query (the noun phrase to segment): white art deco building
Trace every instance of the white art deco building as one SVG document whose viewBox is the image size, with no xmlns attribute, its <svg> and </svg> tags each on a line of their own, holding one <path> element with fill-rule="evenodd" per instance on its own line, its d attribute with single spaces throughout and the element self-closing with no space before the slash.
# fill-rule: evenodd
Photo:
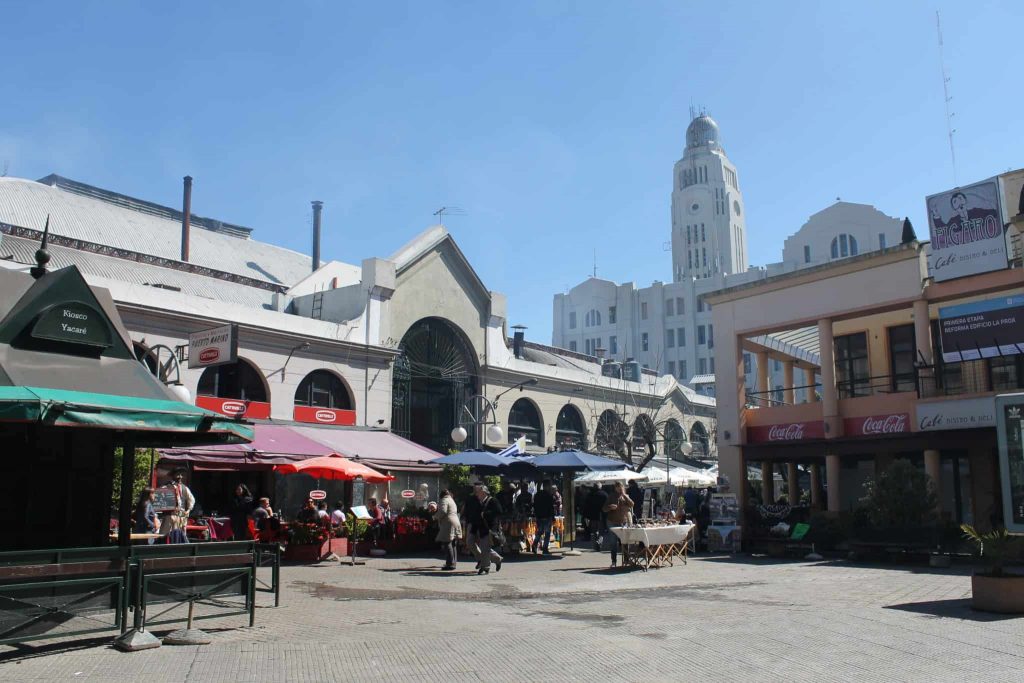
<svg viewBox="0 0 1024 683">
<path fill-rule="evenodd" d="M 714 394 L 714 331 L 709 307 L 701 299 L 706 293 L 790 271 L 856 255 L 900 242 L 901 222 L 868 205 L 839 201 L 816 214 L 785 242 L 782 261 L 751 269 L 748 262 L 745 207 L 737 170 L 724 151 L 717 123 L 704 112 L 692 118 L 686 132 L 686 145 L 682 158 L 674 164 L 671 199 L 672 282 L 654 281 L 650 287 L 639 288 L 632 282 L 620 284 L 593 276 L 553 299 L 553 345 L 591 356 L 602 356 L 612 362 L 608 372 L 634 372 L 632 364 L 676 377 L 702 393 Z M 782 392 L 784 367 L 776 361 L 769 369 L 770 385 Z M 756 358 L 744 357 L 747 386 L 754 386 L 757 375 Z M 771 340 L 798 355 L 785 339 Z"/>
</svg>

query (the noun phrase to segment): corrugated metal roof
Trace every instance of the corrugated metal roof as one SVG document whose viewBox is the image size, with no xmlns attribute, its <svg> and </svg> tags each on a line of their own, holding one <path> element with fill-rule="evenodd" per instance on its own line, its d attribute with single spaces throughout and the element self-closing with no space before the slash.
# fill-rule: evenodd
<svg viewBox="0 0 1024 683">
<path fill-rule="evenodd" d="M 49 268 L 55 270 L 75 264 L 87 277 L 94 276 L 119 281 L 160 287 L 204 298 L 235 303 L 258 308 L 272 308 L 273 293 L 267 290 L 157 266 L 51 244 L 47 247 L 51 257 Z M 0 239 L 0 255 L 11 255 L 14 262 L 35 265 L 35 252 L 39 247 L 38 243 L 22 238 L 3 235 Z"/>
<path fill-rule="evenodd" d="M 707 384 L 715 384 L 715 375 L 711 374 L 704 374 L 702 375 L 697 375 L 693 376 L 689 382 L 690 385 Z"/>
<path fill-rule="evenodd" d="M 816 366 L 820 366 L 820 347 L 817 327 L 807 327 L 787 331 L 752 337 L 750 341 L 761 346 L 778 351 L 798 360 L 802 360 Z"/>
<path fill-rule="evenodd" d="M 181 223 L 166 218 L 29 180 L 17 178 L 0 178 L 0 221 L 24 228 L 42 231 L 47 215 L 51 215 L 50 230 L 54 234 L 168 259 L 180 260 Z M 308 275 L 311 269 L 310 256 L 262 242 L 233 236 L 193 226 L 190 238 L 190 261 L 198 265 L 289 287 Z"/>
</svg>

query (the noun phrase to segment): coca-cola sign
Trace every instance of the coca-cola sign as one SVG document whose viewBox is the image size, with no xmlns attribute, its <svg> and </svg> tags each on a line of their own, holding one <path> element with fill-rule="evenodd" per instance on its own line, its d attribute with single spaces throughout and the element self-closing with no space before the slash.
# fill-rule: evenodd
<svg viewBox="0 0 1024 683">
<path fill-rule="evenodd" d="M 906 433 L 910 431 L 910 417 L 909 413 L 877 415 L 848 418 L 844 420 L 844 431 L 847 436 L 880 436 L 894 434 Z"/>
<path fill-rule="evenodd" d="M 804 422 L 786 423 L 747 427 L 748 443 L 781 442 L 801 441 L 803 440 L 824 438 L 824 424 L 821 420 Z"/>
<path fill-rule="evenodd" d="M 195 405 L 234 418 L 269 419 L 271 411 L 270 403 L 265 402 L 251 401 L 205 396 L 196 396 Z"/>
</svg>

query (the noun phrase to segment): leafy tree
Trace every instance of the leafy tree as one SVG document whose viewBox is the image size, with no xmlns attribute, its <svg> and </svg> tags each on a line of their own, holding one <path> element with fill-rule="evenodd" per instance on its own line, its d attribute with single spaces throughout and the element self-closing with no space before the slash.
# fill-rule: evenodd
<svg viewBox="0 0 1024 683">
<path fill-rule="evenodd" d="M 154 449 L 137 449 L 136 454 L 132 485 L 132 504 L 136 501 L 142 489 L 149 485 L 151 468 L 151 457 L 154 464 L 158 457 Z M 122 463 L 124 455 L 122 448 L 115 448 L 114 457 L 112 499 L 111 503 L 112 509 L 115 513 L 120 509 L 121 479 Z"/>
<path fill-rule="evenodd" d="M 897 459 L 874 480 L 865 484 L 866 495 L 860 500 L 873 526 L 879 529 L 906 529 L 924 526 L 936 521 L 937 496 L 934 487 L 927 474 L 905 459 Z"/>
</svg>

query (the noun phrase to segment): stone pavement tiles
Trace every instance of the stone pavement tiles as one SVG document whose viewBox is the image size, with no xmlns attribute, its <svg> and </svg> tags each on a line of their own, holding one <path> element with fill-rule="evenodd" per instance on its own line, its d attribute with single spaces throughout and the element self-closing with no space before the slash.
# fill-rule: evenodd
<svg viewBox="0 0 1024 683">
<path fill-rule="evenodd" d="M 1024 681 L 1024 620 L 970 611 L 970 569 L 933 570 L 924 567 L 856 565 L 844 562 L 803 563 L 723 556 L 690 558 L 690 563 L 648 572 L 607 569 L 607 555 L 585 552 L 579 557 L 509 560 L 501 572 L 477 577 L 467 561 L 459 572 L 441 573 L 434 558 L 380 558 L 355 567 L 333 563 L 283 568 L 282 607 L 269 607 L 269 595 L 260 594 L 256 628 L 245 628 L 246 617 L 232 616 L 198 623 L 214 637 L 210 646 L 172 647 L 127 654 L 109 648 L 109 637 L 59 645 L 48 643 L 0 649 L 0 681 L 145 681 L 149 683 L 192 681 L 564 681 L 579 680 L 664 681 L 695 677 L 719 681 Z"/>
</svg>

